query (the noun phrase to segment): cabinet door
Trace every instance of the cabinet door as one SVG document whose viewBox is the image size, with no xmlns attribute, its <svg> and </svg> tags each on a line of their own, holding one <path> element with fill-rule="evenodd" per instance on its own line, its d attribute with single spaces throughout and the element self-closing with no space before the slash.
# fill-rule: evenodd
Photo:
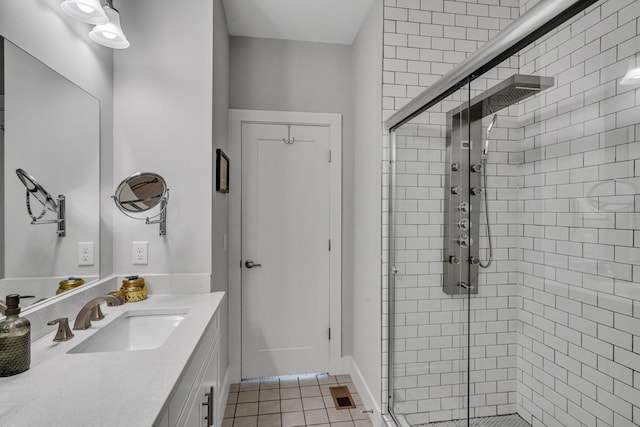
<svg viewBox="0 0 640 427">
<path fill-rule="evenodd" d="M 205 420 L 205 426 L 219 427 L 218 424 L 218 403 L 220 391 L 219 370 L 219 346 L 217 341 L 214 346 L 209 360 L 205 370 L 202 386 L 204 390 L 207 406 L 202 407 L 203 413 L 202 417 L 203 419 L 207 418 L 209 424 L 207 425 Z"/>
</svg>

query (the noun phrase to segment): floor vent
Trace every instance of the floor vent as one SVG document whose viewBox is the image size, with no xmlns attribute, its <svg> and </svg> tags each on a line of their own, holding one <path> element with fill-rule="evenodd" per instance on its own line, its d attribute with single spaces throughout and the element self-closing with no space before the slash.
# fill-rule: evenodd
<svg viewBox="0 0 640 427">
<path fill-rule="evenodd" d="M 357 408 L 350 393 L 347 386 L 337 386 L 335 387 L 330 387 L 329 389 L 335 405 L 336 409 L 350 409 Z"/>
</svg>

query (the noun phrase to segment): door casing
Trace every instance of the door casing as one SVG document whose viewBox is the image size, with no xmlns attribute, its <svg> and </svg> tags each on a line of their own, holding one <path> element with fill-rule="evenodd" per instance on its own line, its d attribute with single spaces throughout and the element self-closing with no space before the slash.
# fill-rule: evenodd
<svg viewBox="0 0 640 427">
<path fill-rule="evenodd" d="M 241 293 L 242 283 L 241 270 L 242 254 L 241 250 L 242 216 L 242 173 L 241 169 L 242 147 L 242 123 L 249 123 L 307 125 L 328 126 L 330 130 L 331 167 L 330 172 L 330 228 L 331 250 L 329 257 L 330 271 L 330 326 L 331 330 L 330 351 L 330 373 L 335 374 L 346 373 L 341 358 L 341 321 L 342 269 L 341 263 L 342 233 L 342 115 L 333 113 L 317 113 L 229 109 L 229 142 L 230 171 L 228 256 L 229 298 L 228 322 L 229 328 L 229 376 L 232 383 L 241 381 L 241 365 L 242 355 L 241 342 L 242 306 Z"/>
</svg>

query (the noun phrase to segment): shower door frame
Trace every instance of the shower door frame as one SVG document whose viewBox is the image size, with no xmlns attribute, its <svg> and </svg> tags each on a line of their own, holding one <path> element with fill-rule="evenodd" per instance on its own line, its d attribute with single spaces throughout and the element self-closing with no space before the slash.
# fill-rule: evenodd
<svg viewBox="0 0 640 427">
<path fill-rule="evenodd" d="M 384 126 L 387 133 L 388 161 L 388 218 L 387 309 L 387 393 L 386 400 L 388 413 L 397 425 L 407 425 L 400 422 L 394 412 L 394 400 L 393 395 L 394 387 L 394 359 L 393 344 L 395 336 L 394 328 L 395 298 L 395 276 L 397 272 L 395 265 L 395 217 L 395 206 L 396 158 L 395 154 L 396 142 L 396 133 L 399 128 L 447 97 L 501 63 L 527 46 L 598 1 L 599 0 L 541 0 L 468 58 L 413 99 L 384 122 Z M 470 327 L 466 330 L 470 339 Z M 470 415 L 467 411 L 467 426 Z M 466 397 L 469 403 L 469 392 Z"/>
</svg>

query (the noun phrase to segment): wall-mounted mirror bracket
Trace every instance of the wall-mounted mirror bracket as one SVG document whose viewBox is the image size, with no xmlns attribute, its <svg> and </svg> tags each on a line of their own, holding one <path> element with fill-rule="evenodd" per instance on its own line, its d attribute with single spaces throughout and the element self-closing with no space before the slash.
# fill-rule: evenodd
<svg viewBox="0 0 640 427">
<path fill-rule="evenodd" d="M 166 236 L 166 221 L 167 207 L 169 196 L 169 190 L 163 177 L 157 174 L 149 172 L 139 172 L 132 175 L 121 182 L 112 198 L 120 211 L 130 218 L 138 220 L 145 220 L 145 224 L 159 224 L 159 236 Z M 133 215 L 145 212 L 158 207 L 159 211 L 156 215 L 150 216 L 140 217 Z"/>
<path fill-rule="evenodd" d="M 53 224 L 58 224 L 57 233 L 60 238 L 66 236 L 66 201 L 64 195 L 59 195 L 56 201 L 35 178 L 22 169 L 16 169 L 17 176 L 24 185 L 26 189 L 26 204 L 28 215 L 30 216 L 32 225 Z M 31 208 L 31 196 L 37 199 L 42 205 L 42 212 L 37 216 L 34 215 Z M 48 210 L 56 213 L 57 218 L 52 220 L 42 220 Z"/>
</svg>

